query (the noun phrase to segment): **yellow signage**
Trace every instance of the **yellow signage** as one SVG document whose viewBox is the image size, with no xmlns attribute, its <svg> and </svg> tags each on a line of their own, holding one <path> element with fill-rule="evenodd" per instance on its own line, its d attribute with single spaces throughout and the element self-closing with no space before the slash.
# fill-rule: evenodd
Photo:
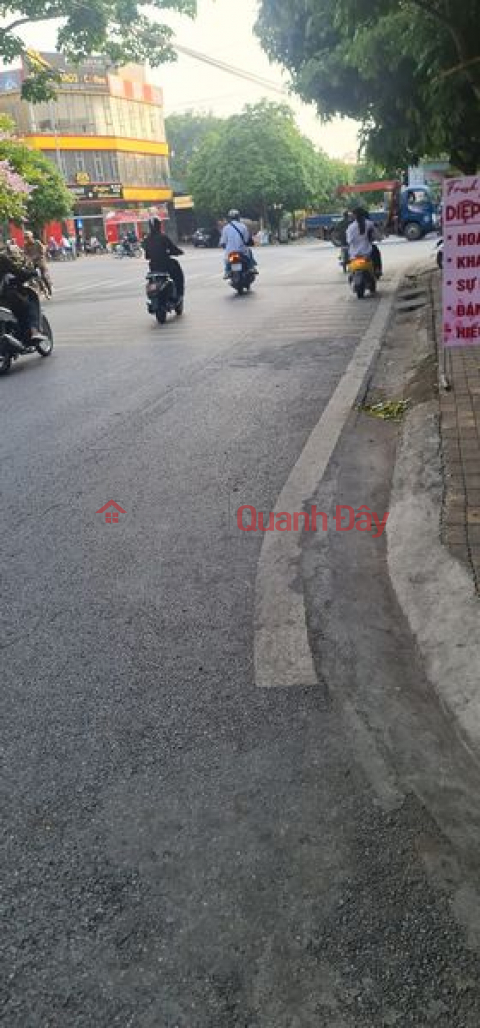
<svg viewBox="0 0 480 1028">
<path fill-rule="evenodd" d="M 109 150 L 117 152 L 121 152 L 159 156 L 168 156 L 169 148 L 167 143 L 150 140 L 139 140 L 122 137 L 57 135 L 27 135 L 23 136 L 24 141 L 34 149 L 47 151 L 52 150 L 104 151 Z"/>
<path fill-rule="evenodd" d="M 175 210 L 186 210 L 194 208 L 193 200 L 191 196 L 176 196 L 174 199 L 174 206 Z"/>
<path fill-rule="evenodd" d="M 30 64 L 38 70 L 45 71 L 53 71 L 52 65 L 48 63 L 44 57 L 37 51 L 31 48 L 27 48 L 25 52 L 27 58 Z"/>
</svg>

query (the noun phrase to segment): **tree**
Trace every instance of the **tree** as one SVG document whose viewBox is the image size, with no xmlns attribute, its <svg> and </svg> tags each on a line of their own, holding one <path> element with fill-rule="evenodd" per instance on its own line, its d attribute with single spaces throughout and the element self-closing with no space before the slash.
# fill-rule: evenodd
<svg viewBox="0 0 480 1028">
<path fill-rule="evenodd" d="M 10 220 L 19 220 L 24 217 L 26 210 L 26 202 L 30 192 L 30 188 L 23 178 L 17 174 L 8 160 L 0 160 L 0 221 L 3 222 Z"/>
<path fill-rule="evenodd" d="M 166 118 L 165 122 L 166 134 L 171 153 L 170 162 L 171 177 L 176 187 L 183 188 L 187 180 L 189 167 L 193 157 L 208 135 L 220 128 L 221 120 L 212 114 L 205 114 L 189 111 L 183 114 L 173 114 Z"/>
<path fill-rule="evenodd" d="M 404 167 L 424 156 L 448 155 L 454 165 L 467 173 L 476 170 L 480 159 L 480 121 L 478 115 L 480 80 L 480 58 L 478 54 L 477 0 L 468 0 L 458 6 L 447 0 L 305 0 L 299 5 L 290 0 L 262 0 L 256 30 L 267 53 L 291 70 L 295 90 L 308 102 L 315 102 L 321 116 L 327 119 L 339 114 L 361 120 L 364 152 L 382 164 Z"/>
<path fill-rule="evenodd" d="M 262 218 L 273 226 L 277 225 L 282 211 L 294 211 L 326 198 L 332 187 L 333 176 L 326 155 L 317 153 L 312 143 L 299 132 L 289 108 L 285 105 L 263 101 L 255 105 L 248 105 L 241 114 L 225 119 L 205 140 L 191 160 L 188 182 L 196 207 L 200 212 L 218 217 L 225 214 L 230 207 L 238 207 L 244 215 L 255 219 Z"/>
<path fill-rule="evenodd" d="M 0 29 L 0 58 L 9 63 L 20 57 L 28 57 L 26 46 L 18 33 L 18 29 L 50 21 L 60 21 L 57 37 L 57 47 L 73 64 L 96 53 L 105 54 L 116 65 L 148 60 L 153 67 L 176 58 L 172 44 L 173 30 L 152 18 L 152 11 L 174 11 L 194 17 L 196 10 L 196 0 L 151 0 L 147 3 L 142 0 L 71 0 L 7 0 L 2 5 L 2 19 L 4 23 Z M 58 81 L 58 73 L 44 67 L 41 61 L 31 56 L 29 61 L 30 71 L 22 86 L 23 97 L 33 100 L 49 99 L 55 95 L 55 86 Z"/>
<path fill-rule="evenodd" d="M 14 220 L 26 219 L 35 231 L 40 233 L 45 224 L 52 220 L 63 220 L 71 213 L 72 200 L 61 176 L 52 161 L 12 137 L 13 123 L 7 116 L 0 116 L 0 161 L 6 161 L 13 170 L 28 186 L 28 192 L 24 197 L 20 210 L 16 207 L 11 207 L 7 216 Z"/>
</svg>

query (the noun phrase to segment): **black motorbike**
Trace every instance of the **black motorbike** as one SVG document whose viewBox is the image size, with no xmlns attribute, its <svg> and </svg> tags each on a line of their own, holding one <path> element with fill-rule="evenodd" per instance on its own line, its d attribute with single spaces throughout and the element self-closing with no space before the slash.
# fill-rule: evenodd
<svg viewBox="0 0 480 1028">
<path fill-rule="evenodd" d="M 255 280 L 256 274 L 255 269 L 252 268 L 250 259 L 243 253 L 233 252 L 228 255 L 227 262 L 227 278 L 232 288 L 240 295 L 250 290 L 251 286 Z"/>
<path fill-rule="evenodd" d="M 48 320 L 41 310 L 37 279 L 32 276 L 32 281 L 18 286 L 18 291 L 28 295 L 30 302 L 37 304 L 38 323 L 44 339 L 34 343 L 24 340 L 18 321 L 11 310 L 7 307 L 2 305 L 2 299 L 0 290 L 0 375 L 6 375 L 10 370 L 12 362 L 24 355 L 36 353 L 43 357 L 48 357 L 53 351 L 53 337 L 51 328 Z M 13 276 L 5 276 L 4 281 L 9 278 L 13 279 Z"/>
<path fill-rule="evenodd" d="M 178 297 L 174 281 L 168 272 L 148 272 L 146 282 L 147 307 L 149 314 L 154 314 L 159 324 L 164 324 L 169 313 L 174 313 L 178 316 L 182 316 L 184 307 L 183 297 Z"/>
<path fill-rule="evenodd" d="M 443 268 L 443 263 L 444 243 L 443 236 L 437 242 L 435 247 L 436 251 L 436 262 L 439 269 L 442 270 Z"/>
<path fill-rule="evenodd" d="M 346 273 L 348 268 L 349 260 L 349 249 L 348 245 L 344 245 L 342 244 L 340 248 L 339 264 L 342 268 L 343 272 Z"/>
</svg>

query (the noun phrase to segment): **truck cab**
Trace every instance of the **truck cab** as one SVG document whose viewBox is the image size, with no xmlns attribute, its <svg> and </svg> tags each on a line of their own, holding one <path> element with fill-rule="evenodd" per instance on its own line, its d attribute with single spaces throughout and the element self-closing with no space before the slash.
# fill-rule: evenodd
<svg viewBox="0 0 480 1028">
<path fill-rule="evenodd" d="M 401 187 L 400 192 L 399 215 L 399 232 L 410 241 L 417 241 L 435 229 L 435 206 L 428 188 L 424 186 L 417 185 L 409 187 Z"/>
<path fill-rule="evenodd" d="M 384 195 L 384 208 L 383 221 L 386 233 L 403 236 L 409 241 L 417 241 L 436 228 L 435 205 L 427 185 L 404 186 L 399 180 L 380 180 L 375 182 L 342 186 L 336 191 L 341 195 L 348 195 L 382 191 Z"/>
</svg>

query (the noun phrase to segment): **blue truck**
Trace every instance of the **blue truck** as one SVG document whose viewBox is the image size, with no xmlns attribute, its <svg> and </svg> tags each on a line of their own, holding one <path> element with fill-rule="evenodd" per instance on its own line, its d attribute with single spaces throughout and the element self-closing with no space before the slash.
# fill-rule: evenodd
<svg viewBox="0 0 480 1028">
<path fill-rule="evenodd" d="M 409 241 L 417 241 L 436 229 L 438 221 L 437 207 L 427 186 L 404 186 L 398 181 L 380 181 L 339 187 L 338 194 L 350 197 L 354 194 L 384 191 L 384 205 L 382 209 L 369 211 L 369 216 L 383 235 L 402 235 Z M 338 213 L 307 216 L 305 223 L 307 232 L 321 232 L 324 237 L 339 245 L 335 230 L 342 219 L 342 215 Z"/>
</svg>

